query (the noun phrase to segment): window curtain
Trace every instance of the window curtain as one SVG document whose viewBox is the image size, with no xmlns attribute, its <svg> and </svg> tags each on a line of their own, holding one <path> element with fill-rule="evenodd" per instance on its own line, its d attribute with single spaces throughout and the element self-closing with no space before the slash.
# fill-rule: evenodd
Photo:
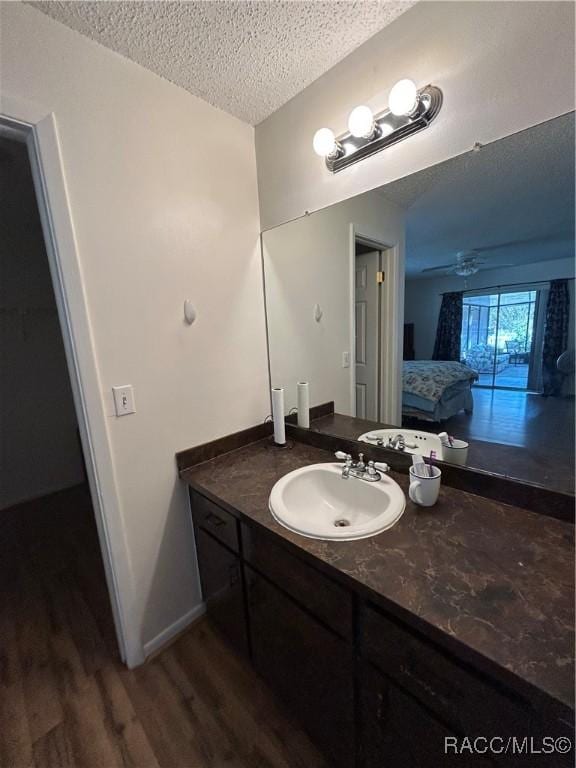
<svg viewBox="0 0 576 768">
<path fill-rule="evenodd" d="M 557 396 L 561 395 L 562 377 L 556 366 L 557 358 L 567 349 L 569 317 L 569 293 L 567 280 L 551 280 L 546 310 L 542 358 L 542 372 L 543 394 Z"/>
<path fill-rule="evenodd" d="M 545 287 L 540 289 L 537 292 L 533 324 L 533 330 L 530 354 L 528 373 L 527 389 L 534 392 L 543 392 L 542 367 L 542 354 L 544 339 L 545 318 L 549 291 L 549 284 Z"/>
<path fill-rule="evenodd" d="M 463 292 L 451 292 L 443 295 L 438 321 L 436 337 L 433 354 L 433 360 L 446 361 L 460 361 L 463 308 Z"/>
</svg>

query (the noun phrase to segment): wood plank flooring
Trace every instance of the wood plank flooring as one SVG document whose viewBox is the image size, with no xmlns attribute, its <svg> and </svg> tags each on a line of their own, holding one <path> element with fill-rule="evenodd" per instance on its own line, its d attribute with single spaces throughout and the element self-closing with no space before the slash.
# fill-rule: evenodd
<svg viewBox="0 0 576 768">
<path fill-rule="evenodd" d="M 327 768 L 315 749 L 254 672 L 226 646 L 204 618 L 164 651 L 137 670 L 129 670 L 119 661 L 90 501 L 86 488 L 79 487 L 0 513 L 0 768 Z"/>
</svg>

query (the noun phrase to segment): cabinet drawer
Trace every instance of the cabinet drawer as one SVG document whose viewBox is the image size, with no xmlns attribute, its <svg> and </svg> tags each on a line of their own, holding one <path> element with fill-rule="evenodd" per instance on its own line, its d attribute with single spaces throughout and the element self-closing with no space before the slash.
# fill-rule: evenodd
<svg viewBox="0 0 576 768">
<path fill-rule="evenodd" d="M 445 721 L 465 735 L 520 735 L 530 732 L 531 710 L 518 700 L 508 696 L 447 656 L 435 646 L 371 607 L 363 606 L 360 636 L 361 654 L 392 677 Z"/>
<path fill-rule="evenodd" d="M 263 535 L 253 528 L 241 523 L 244 559 L 306 608 L 324 623 L 344 638 L 352 638 L 353 605 L 351 593 L 298 558 L 294 556 L 281 546 L 274 543 L 269 536 Z"/>
<path fill-rule="evenodd" d="M 238 520 L 232 515 L 200 494 L 194 491 L 190 491 L 191 506 L 193 521 L 196 526 L 209 532 L 216 538 L 236 552 L 239 552 Z"/>
</svg>

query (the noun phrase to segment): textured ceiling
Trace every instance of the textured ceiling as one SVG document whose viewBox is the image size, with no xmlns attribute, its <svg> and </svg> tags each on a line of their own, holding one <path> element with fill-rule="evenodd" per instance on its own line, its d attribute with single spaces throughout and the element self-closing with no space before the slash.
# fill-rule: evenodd
<svg viewBox="0 0 576 768">
<path fill-rule="evenodd" d="M 575 115 L 570 113 L 485 146 L 478 152 L 470 152 L 380 188 L 377 193 L 407 210 L 406 235 L 406 274 L 410 279 L 442 277 L 443 271 L 422 274 L 423 269 L 455 262 L 457 251 L 488 248 L 481 256 L 486 259 L 483 270 L 574 256 L 575 224 L 575 172 L 574 165 Z"/>
<path fill-rule="evenodd" d="M 414 4 L 416 0 L 403 2 L 375 0 L 292 1 L 260 0 L 165 2 L 157 0 L 153 2 L 35 2 L 29 3 L 58 21 L 138 63 L 195 95 L 248 123 L 256 125 Z"/>
</svg>

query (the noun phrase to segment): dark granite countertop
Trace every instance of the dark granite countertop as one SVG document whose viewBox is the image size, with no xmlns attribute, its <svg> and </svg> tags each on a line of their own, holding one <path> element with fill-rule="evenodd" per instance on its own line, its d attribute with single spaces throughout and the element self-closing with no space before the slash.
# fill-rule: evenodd
<svg viewBox="0 0 576 768">
<path fill-rule="evenodd" d="M 414 617 L 416 627 L 430 629 L 430 639 L 445 641 L 448 649 L 457 653 L 466 649 L 483 670 L 501 675 L 502 682 L 514 682 L 565 706 L 574 707 L 574 612 L 573 525 L 564 522 L 444 486 L 436 507 L 421 509 L 408 500 L 403 518 L 391 529 L 371 538 L 349 542 L 331 542 L 307 539 L 276 524 L 268 509 L 268 497 L 275 482 L 287 472 L 308 464 L 333 460 L 331 452 L 295 442 L 291 450 L 277 450 L 265 439 L 180 472 L 183 480 L 288 542 L 346 584 L 356 586 L 403 618 Z M 409 478 L 392 472 L 392 476 L 406 492 Z"/>
</svg>

